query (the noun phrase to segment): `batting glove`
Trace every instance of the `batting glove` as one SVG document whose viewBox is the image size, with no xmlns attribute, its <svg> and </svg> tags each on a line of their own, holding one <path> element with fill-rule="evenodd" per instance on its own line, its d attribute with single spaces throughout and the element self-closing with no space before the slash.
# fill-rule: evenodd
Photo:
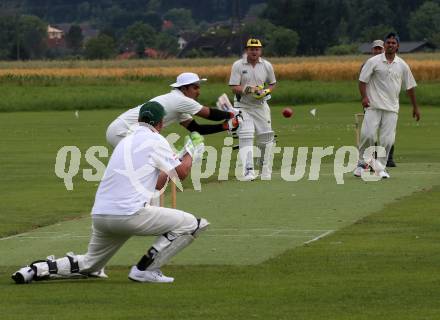
<svg viewBox="0 0 440 320">
<path fill-rule="evenodd" d="M 251 94 L 255 93 L 258 89 L 258 87 L 248 86 L 246 86 L 243 91 L 243 94 L 248 95 L 246 94 Z"/>
<path fill-rule="evenodd" d="M 184 138 L 184 145 L 182 149 L 178 152 L 179 159 L 182 159 L 185 154 L 189 154 L 192 157 L 193 161 L 197 161 L 202 159 L 202 156 L 205 148 L 204 141 L 204 137 L 199 134 L 198 132 L 192 132 L 192 133 Z"/>
<path fill-rule="evenodd" d="M 262 99 L 271 94 L 271 89 L 267 88 L 269 89 L 263 89 L 256 92 L 255 91 L 254 97 L 257 99 Z"/>
</svg>

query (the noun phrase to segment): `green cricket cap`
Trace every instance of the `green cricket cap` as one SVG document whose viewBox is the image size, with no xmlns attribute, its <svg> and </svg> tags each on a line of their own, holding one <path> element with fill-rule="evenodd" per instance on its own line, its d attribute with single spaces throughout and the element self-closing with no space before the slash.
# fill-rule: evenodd
<svg viewBox="0 0 440 320">
<path fill-rule="evenodd" d="M 139 113 L 139 122 L 144 122 L 154 126 L 162 120 L 165 114 L 165 110 L 161 104 L 155 101 L 151 101 L 144 103 L 141 107 Z"/>
</svg>

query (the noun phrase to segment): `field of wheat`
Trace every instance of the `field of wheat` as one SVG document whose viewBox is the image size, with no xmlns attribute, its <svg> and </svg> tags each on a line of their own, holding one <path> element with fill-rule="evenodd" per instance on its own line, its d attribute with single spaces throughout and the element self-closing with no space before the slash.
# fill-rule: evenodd
<svg viewBox="0 0 440 320">
<path fill-rule="evenodd" d="M 141 79 L 147 77 L 161 77 L 172 78 L 182 72 L 189 71 L 197 73 L 201 76 L 214 80 L 225 81 L 229 78 L 231 66 L 234 59 L 230 58 L 226 59 L 211 59 L 161 60 L 95 61 L 17 62 L 0 62 L 0 77 L 4 79 L 55 78 L 104 78 Z M 274 66 L 278 80 L 321 80 L 325 81 L 344 80 L 356 80 L 362 63 L 366 60 L 369 56 L 353 56 L 344 58 L 328 57 L 302 58 L 278 58 L 270 59 Z M 420 81 L 427 81 L 440 80 L 440 56 L 437 54 L 408 55 L 404 58 L 410 66 L 416 79 Z"/>
</svg>

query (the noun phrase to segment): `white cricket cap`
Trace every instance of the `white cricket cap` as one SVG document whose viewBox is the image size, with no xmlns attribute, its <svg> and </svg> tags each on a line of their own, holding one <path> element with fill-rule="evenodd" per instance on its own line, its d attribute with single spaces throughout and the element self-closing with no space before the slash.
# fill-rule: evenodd
<svg viewBox="0 0 440 320">
<path fill-rule="evenodd" d="M 195 83 L 199 83 L 202 81 L 207 81 L 207 79 L 205 78 L 200 79 L 198 75 L 194 73 L 186 72 L 177 76 L 176 82 L 170 85 L 171 87 L 178 88 L 187 85 Z"/>
<path fill-rule="evenodd" d="M 384 48 L 384 42 L 381 40 L 374 40 L 371 45 L 371 48 L 379 47 Z"/>
</svg>

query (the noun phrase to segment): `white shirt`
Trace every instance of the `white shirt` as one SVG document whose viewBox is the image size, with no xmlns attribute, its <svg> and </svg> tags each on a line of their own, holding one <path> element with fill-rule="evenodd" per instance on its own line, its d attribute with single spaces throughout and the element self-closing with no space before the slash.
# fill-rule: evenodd
<svg viewBox="0 0 440 320">
<path fill-rule="evenodd" d="M 379 109 L 395 112 L 399 112 L 399 96 L 403 82 L 406 91 L 417 86 L 417 85 L 409 67 L 404 60 L 396 55 L 393 61 L 389 64 L 384 53 L 382 53 L 367 60 L 362 69 L 358 80 L 367 84 L 367 95 L 370 101 L 370 108 Z"/>
<path fill-rule="evenodd" d="M 156 131 L 153 127 L 146 125 L 139 125 L 132 134 L 122 140 L 115 148 L 107 166 L 104 176 L 98 188 L 95 198 L 95 202 L 92 211 L 92 215 L 131 215 L 135 213 L 140 209 L 150 202 L 155 189 L 160 171 L 168 172 L 172 170 L 180 164 L 177 156 L 172 150 L 167 140 Z"/>
<path fill-rule="evenodd" d="M 178 89 L 173 89 L 171 92 L 151 99 L 150 101 L 155 101 L 161 104 L 165 110 L 164 123 L 164 127 L 176 122 L 180 123 L 193 118 L 191 115 L 197 114 L 201 110 L 203 106 L 195 100 L 186 96 Z M 125 123 L 127 130 L 138 123 L 139 111 L 142 105 L 140 105 L 125 112 L 117 118 L 120 119 Z"/>
<path fill-rule="evenodd" d="M 233 64 L 230 77 L 229 84 L 231 86 L 235 86 L 239 85 L 243 88 L 250 86 L 262 86 L 265 84 L 275 84 L 276 80 L 273 67 L 267 60 L 260 58 L 254 67 L 247 61 L 247 57 L 245 54 L 242 59 L 238 60 Z M 248 105 L 260 105 L 264 104 L 265 99 L 257 99 L 252 96 L 252 94 L 241 95 L 240 103 Z M 237 95 L 233 100 L 237 101 Z"/>
</svg>

